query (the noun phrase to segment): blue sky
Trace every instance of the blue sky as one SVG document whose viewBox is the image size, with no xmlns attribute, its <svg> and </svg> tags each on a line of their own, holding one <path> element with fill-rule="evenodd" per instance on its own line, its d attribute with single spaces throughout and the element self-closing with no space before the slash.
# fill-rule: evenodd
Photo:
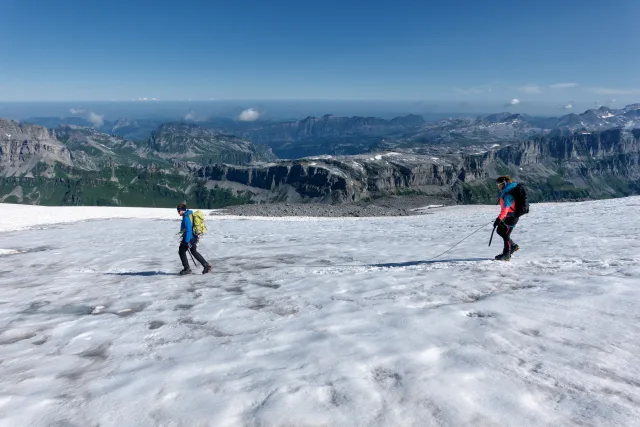
<svg viewBox="0 0 640 427">
<path fill-rule="evenodd" d="M 256 99 L 392 99 L 432 101 L 497 102 L 507 104 L 552 103 L 561 108 L 579 104 L 610 103 L 613 98 L 619 104 L 640 101 L 640 31 L 636 30 L 640 12 L 639 0 L 539 0 L 535 2 L 452 0 L 441 2 L 426 2 L 327 0 L 321 2 L 283 1 L 140 1 L 0 0 L 0 101 L 77 100 L 129 100 L 142 98 L 163 100 Z"/>
</svg>

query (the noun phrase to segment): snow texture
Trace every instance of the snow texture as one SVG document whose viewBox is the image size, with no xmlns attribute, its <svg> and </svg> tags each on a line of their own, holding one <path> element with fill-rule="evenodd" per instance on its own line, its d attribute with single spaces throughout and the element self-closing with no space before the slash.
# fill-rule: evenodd
<svg viewBox="0 0 640 427">
<path fill-rule="evenodd" d="M 215 268 L 213 274 L 180 277 L 177 250 L 178 215 L 158 209 L 52 208 L 0 204 L 0 256 L 0 427 L 37 426 L 93 427 L 236 426 L 640 426 L 640 325 L 636 303 L 640 300 L 640 197 L 605 201 L 565 204 L 533 204 L 512 235 L 522 248 L 509 263 L 489 261 L 500 249 L 500 237 L 486 247 L 497 206 L 440 207 L 418 217 L 359 219 L 262 219 L 209 217 L 209 232 L 198 247 Z M 484 225 L 488 225 L 437 260 L 430 260 Z M 17 231 L 31 222 L 38 227 Z"/>
</svg>

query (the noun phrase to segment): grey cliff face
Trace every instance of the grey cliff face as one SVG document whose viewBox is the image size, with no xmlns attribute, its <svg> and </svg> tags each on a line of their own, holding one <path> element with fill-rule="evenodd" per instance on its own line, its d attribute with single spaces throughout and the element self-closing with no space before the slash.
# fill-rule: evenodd
<svg viewBox="0 0 640 427">
<path fill-rule="evenodd" d="M 57 140 L 47 128 L 35 125 L 24 125 L 12 120 L 0 119 L 0 176 L 18 176 L 30 171 L 37 165 L 41 163 L 51 166 L 57 163 L 72 164 L 69 150 Z"/>
<path fill-rule="evenodd" d="M 621 191 L 618 185 L 620 180 L 628 184 L 623 185 L 629 194 L 635 194 L 635 186 L 640 177 L 640 131 L 611 130 L 597 133 L 579 134 L 568 137 L 540 137 L 521 143 L 479 153 L 452 153 L 437 157 L 415 154 L 391 152 L 367 155 L 333 157 L 327 156 L 244 167 L 225 165 L 215 165 L 202 169 L 197 173 L 224 187 L 233 188 L 236 184 L 255 189 L 259 200 L 316 201 L 338 203 L 358 201 L 378 196 L 416 193 L 437 197 L 447 196 L 453 200 L 461 200 L 461 193 L 475 186 L 482 187 L 485 195 L 492 195 L 491 180 L 500 174 L 507 172 L 529 184 L 532 189 L 534 199 L 545 200 L 544 191 L 555 192 L 553 197 L 603 197 Z M 555 183 L 564 189 L 560 193 L 549 182 Z"/>
<path fill-rule="evenodd" d="M 286 200 L 340 203 L 355 202 L 368 199 L 373 196 L 399 194 L 415 192 L 436 196 L 448 195 L 452 187 L 461 175 L 461 169 L 453 162 L 420 155 L 397 153 L 336 157 L 322 157 L 291 161 L 281 161 L 263 165 L 248 166 L 214 165 L 201 169 L 197 174 L 214 181 L 219 185 L 231 188 L 236 184 L 256 189 L 262 200 L 277 200 L 286 195 Z M 473 173 L 463 178 L 473 181 L 477 175 Z"/>
<path fill-rule="evenodd" d="M 542 163 L 548 160 L 561 160 L 566 162 L 577 161 L 585 161 L 605 158 L 617 155 L 627 155 L 637 153 L 639 149 L 637 133 L 617 129 L 593 133 L 583 133 L 566 136 L 550 138 L 538 138 L 515 145 L 506 147 L 496 152 L 496 157 L 506 163 L 511 163 L 518 166 L 524 166 Z"/>
<path fill-rule="evenodd" d="M 0 119 L 0 137 L 9 139 L 20 140 L 37 140 L 41 141 L 55 139 L 47 128 L 41 126 L 28 124 L 22 124 L 14 120 Z"/>
<path fill-rule="evenodd" d="M 291 189 L 295 192 L 284 199 L 288 200 L 302 200 L 324 202 L 340 202 L 357 201 L 356 196 L 363 193 L 362 182 L 350 180 L 347 175 L 337 168 L 332 168 L 326 165 L 319 166 L 301 162 L 286 162 L 286 163 L 249 167 L 226 165 L 216 165 L 208 166 L 198 172 L 198 175 L 220 183 L 235 183 L 250 187 L 260 194 L 268 195 L 267 199 L 278 198 Z"/>
</svg>

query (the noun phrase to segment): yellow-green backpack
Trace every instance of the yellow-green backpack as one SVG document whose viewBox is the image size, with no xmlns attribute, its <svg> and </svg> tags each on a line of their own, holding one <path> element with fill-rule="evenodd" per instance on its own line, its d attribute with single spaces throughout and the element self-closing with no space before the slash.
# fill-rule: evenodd
<svg viewBox="0 0 640 427">
<path fill-rule="evenodd" d="M 207 232 L 207 227 L 205 223 L 205 219 L 204 214 L 201 210 L 196 210 L 193 214 L 189 215 L 192 223 L 193 231 L 194 235 L 200 236 Z"/>
</svg>

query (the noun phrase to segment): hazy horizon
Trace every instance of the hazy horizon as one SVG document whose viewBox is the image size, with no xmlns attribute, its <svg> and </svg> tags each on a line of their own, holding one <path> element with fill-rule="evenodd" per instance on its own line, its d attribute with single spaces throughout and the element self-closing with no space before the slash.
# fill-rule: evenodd
<svg viewBox="0 0 640 427">
<path fill-rule="evenodd" d="M 297 120 L 310 116 L 320 117 L 327 114 L 339 116 L 370 116 L 384 118 L 390 118 L 412 114 L 422 115 L 426 120 L 435 120 L 442 117 L 468 115 L 484 115 L 504 112 L 515 113 L 525 113 L 538 116 L 559 116 L 573 112 L 582 113 L 588 109 L 597 108 L 603 104 L 577 104 L 571 109 L 561 108 L 557 105 L 546 103 L 523 103 L 516 105 L 502 105 L 498 103 L 442 102 L 360 100 L 223 100 L 217 101 L 78 101 L 48 101 L 34 102 L 22 101 L 0 102 L 0 117 L 21 121 L 26 119 L 38 117 L 54 117 L 58 118 L 79 117 L 89 120 L 112 121 L 120 119 L 161 119 L 199 121 L 215 118 L 222 118 L 246 120 Z M 612 108 L 624 108 L 620 102 L 604 106 Z"/>
</svg>

